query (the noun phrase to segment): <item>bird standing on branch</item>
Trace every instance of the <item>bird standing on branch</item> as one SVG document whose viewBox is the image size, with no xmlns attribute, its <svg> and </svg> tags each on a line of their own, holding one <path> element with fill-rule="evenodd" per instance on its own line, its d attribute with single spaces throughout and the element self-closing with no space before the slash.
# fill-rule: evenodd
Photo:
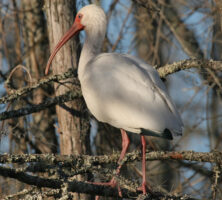
<svg viewBox="0 0 222 200">
<path fill-rule="evenodd" d="M 107 21 L 104 11 L 98 6 L 92 4 L 82 8 L 78 13 L 72 26 L 57 44 L 48 61 L 45 73 L 47 75 L 51 64 L 54 57 L 61 47 L 73 36 L 83 30 L 86 32 L 86 38 L 81 53 L 78 69 L 78 75 L 81 85 L 82 93 L 88 108 L 98 121 L 107 123 L 121 130 L 122 140 L 122 151 L 119 160 L 119 166 L 116 173 L 119 174 L 121 167 L 121 162 L 125 155 L 130 142 L 128 137 L 126 131 L 141 135 L 142 149 L 142 165 L 143 179 L 141 188 L 144 194 L 146 193 L 145 158 L 146 143 L 144 135 L 161 137 L 172 140 L 174 135 L 182 135 L 183 124 L 179 114 L 156 70 L 152 67 L 138 58 L 126 54 L 110 53 L 100 53 L 101 48 L 105 37 Z M 115 187 L 117 183 L 114 177 L 109 183 L 98 183 Z"/>
</svg>

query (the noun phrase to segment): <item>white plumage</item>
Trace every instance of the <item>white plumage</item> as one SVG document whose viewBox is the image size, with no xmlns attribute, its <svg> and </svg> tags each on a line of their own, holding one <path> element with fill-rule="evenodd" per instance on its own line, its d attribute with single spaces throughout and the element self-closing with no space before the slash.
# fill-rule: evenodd
<svg viewBox="0 0 222 200">
<path fill-rule="evenodd" d="M 107 53 L 99 54 L 106 30 L 106 20 L 104 12 L 101 8 L 92 4 L 83 8 L 78 12 L 82 17 L 81 22 L 86 32 L 86 39 L 81 53 L 78 73 L 84 98 L 88 107 L 91 112 L 99 121 L 108 123 L 115 127 L 124 129 L 131 132 L 140 133 L 144 128 L 143 134 L 165 137 L 169 139 L 169 131 L 175 135 L 181 135 L 183 124 L 179 114 L 176 108 L 168 94 L 164 85 L 155 69 L 141 60 L 130 55 L 111 53 Z M 164 135 L 164 130 L 168 130 Z"/>
<path fill-rule="evenodd" d="M 80 79 L 83 95 L 90 111 L 99 121 L 108 123 L 118 128 L 122 128 L 130 132 L 141 133 L 141 129 L 149 130 L 158 134 L 163 133 L 165 129 L 169 129 L 174 134 L 182 134 L 182 123 L 180 116 L 166 91 L 166 89 L 159 76 L 156 70 L 149 65 L 132 56 L 122 54 L 110 53 L 105 53 L 92 58 L 85 67 L 84 72 Z"/>
</svg>

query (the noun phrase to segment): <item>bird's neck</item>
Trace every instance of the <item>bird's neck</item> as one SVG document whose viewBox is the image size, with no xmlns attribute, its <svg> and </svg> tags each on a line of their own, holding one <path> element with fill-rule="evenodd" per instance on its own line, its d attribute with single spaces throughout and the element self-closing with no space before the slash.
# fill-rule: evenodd
<svg viewBox="0 0 222 200">
<path fill-rule="evenodd" d="M 92 33 L 88 35 L 86 31 L 86 37 L 85 42 L 82 49 L 79 62 L 78 69 L 78 75 L 80 82 L 85 72 L 85 69 L 88 62 L 93 58 L 98 55 L 101 51 L 102 41 L 103 43 L 104 38 L 99 38 L 99 37 L 95 35 L 95 37 Z"/>
</svg>

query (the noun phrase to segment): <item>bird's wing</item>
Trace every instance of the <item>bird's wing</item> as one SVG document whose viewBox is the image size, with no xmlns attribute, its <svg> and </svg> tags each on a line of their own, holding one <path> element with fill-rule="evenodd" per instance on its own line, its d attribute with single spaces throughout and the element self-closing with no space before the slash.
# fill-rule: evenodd
<svg viewBox="0 0 222 200">
<path fill-rule="evenodd" d="M 175 114 L 177 119 L 181 126 L 183 126 L 183 123 L 180 115 L 177 110 L 175 105 L 171 99 L 163 82 L 160 78 L 158 72 L 150 65 L 146 63 L 142 60 L 138 58 L 128 54 L 127 54 L 123 56 L 125 56 L 136 61 L 139 65 L 141 67 L 145 70 L 146 70 L 148 75 L 152 81 L 156 88 L 156 89 L 166 102 L 167 105 L 171 111 Z"/>
<path fill-rule="evenodd" d="M 137 60 L 125 55 L 110 53 L 101 54 L 89 62 L 83 79 L 82 89 L 85 100 L 89 109 L 96 118 L 100 121 L 106 122 L 118 128 L 123 128 L 128 131 L 140 133 L 143 128 L 158 133 L 160 133 L 167 129 L 174 133 L 180 134 L 182 131 L 182 122 L 176 109 L 169 97 L 162 82 L 159 77 L 155 69 L 146 69 Z"/>
</svg>

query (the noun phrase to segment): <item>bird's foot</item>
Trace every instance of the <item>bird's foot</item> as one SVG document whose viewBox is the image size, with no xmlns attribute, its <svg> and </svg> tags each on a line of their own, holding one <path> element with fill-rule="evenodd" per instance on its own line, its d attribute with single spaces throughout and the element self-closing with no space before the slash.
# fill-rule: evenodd
<svg viewBox="0 0 222 200">
<path fill-rule="evenodd" d="M 106 183 L 100 182 L 88 182 L 95 185 L 99 185 L 108 186 L 112 188 L 113 188 L 117 187 L 119 196 L 122 197 L 122 193 L 120 188 L 117 184 L 117 182 L 114 177 L 110 180 L 110 181 Z M 95 196 L 97 197 L 94 199 L 99 200 L 99 196 Z"/>
<path fill-rule="evenodd" d="M 146 182 L 143 182 L 141 186 L 137 188 L 138 191 L 142 191 L 144 193 L 142 194 L 147 194 L 147 187 L 150 193 L 152 190 L 151 186 Z"/>
<path fill-rule="evenodd" d="M 95 185 L 98 185 L 109 186 L 113 188 L 116 187 L 117 183 L 117 182 L 114 177 L 110 180 L 110 181 L 105 183 L 101 182 L 88 182 Z"/>
</svg>

